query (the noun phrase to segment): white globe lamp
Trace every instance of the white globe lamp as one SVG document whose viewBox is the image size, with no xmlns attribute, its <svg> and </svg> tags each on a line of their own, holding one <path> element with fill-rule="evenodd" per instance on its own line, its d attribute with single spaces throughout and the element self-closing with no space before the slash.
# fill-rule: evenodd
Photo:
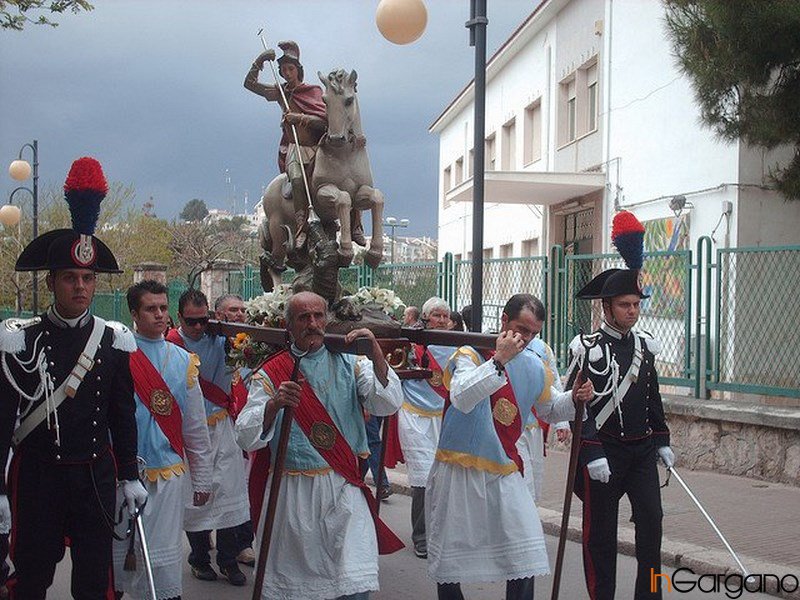
<svg viewBox="0 0 800 600">
<path fill-rule="evenodd" d="M 427 10 L 423 0 L 381 0 L 376 10 L 376 23 L 379 30 L 384 37 L 391 42 L 400 45 L 408 44 L 418 39 L 424 31 L 427 23 Z"/>
</svg>

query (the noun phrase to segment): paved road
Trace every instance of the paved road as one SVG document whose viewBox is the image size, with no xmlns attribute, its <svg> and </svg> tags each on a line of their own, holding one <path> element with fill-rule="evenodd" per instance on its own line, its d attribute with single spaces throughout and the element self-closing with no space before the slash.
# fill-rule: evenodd
<svg viewBox="0 0 800 600">
<path fill-rule="evenodd" d="M 410 548 L 410 498 L 396 494 L 382 504 L 381 515 L 400 537 L 408 543 L 409 547 L 395 554 L 381 558 L 380 568 L 381 591 L 370 596 L 375 600 L 417 600 L 436 599 L 435 585 L 427 576 L 426 561 L 416 558 Z M 184 571 L 184 600 L 250 600 L 252 592 L 252 569 L 242 568 L 248 577 L 247 585 L 237 589 L 222 579 L 216 582 L 200 582 L 192 577 L 186 565 Z M 566 550 L 564 575 L 562 581 L 560 597 L 566 600 L 588 600 L 584 587 L 579 544 L 569 542 Z M 632 597 L 635 560 L 627 556 L 618 556 L 618 596 L 623 599 Z M 502 600 L 504 596 L 504 583 L 464 586 L 465 597 L 471 600 Z M 48 597 L 60 600 L 69 598 L 69 562 L 67 558 L 60 566 Z M 665 593 L 664 600 L 704 600 L 712 598 L 726 598 L 724 587 L 720 593 L 706 593 L 695 590 L 689 593 Z M 551 577 L 541 577 L 536 581 L 536 599 L 550 598 Z M 557 539 L 548 535 L 547 544 L 552 565 L 556 553 Z M 774 597 L 758 594 L 744 593 L 741 597 L 745 600 L 766 599 Z"/>
</svg>

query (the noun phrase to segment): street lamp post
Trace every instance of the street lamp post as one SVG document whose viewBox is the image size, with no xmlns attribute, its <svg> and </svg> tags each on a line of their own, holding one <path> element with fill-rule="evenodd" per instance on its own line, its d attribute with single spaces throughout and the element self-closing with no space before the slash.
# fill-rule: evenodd
<svg viewBox="0 0 800 600">
<path fill-rule="evenodd" d="M 34 240 L 38 235 L 38 171 L 39 167 L 38 156 L 38 141 L 33 139 L 33 143 L 25 143 L 20 149 L 17 160 L 12 161 L 8 169 L 10 177 L 17 181 L 24 181 L 32 175 L 32 189 L 22 185 L 14 189 L 9 196 L 9 205 L 13 205 L 13 196 L 19 191 L 24 190 L 31 194 L 33 200 L 32 211 L 32 234 Z M 6 219 L 2 219 L 0 214 L 0 222 L 12 226 L 17 224 L 21 216 L 19 210 L 8 209 L 4 206 L 0 213 L 5 212 Z M 32 273 L 32 310 L 34 314 L 38 311 L 38 279 L 37 272 Z M 30 149 L 32 154 L 32 165 L 22 158 L 26 148 Z"/>
<path fill-rule="evenodd" d="M 487 5 L 486 0 L 470 0 L 470 18 L 465 25 L 470 31 L 470 45 L 475 47 L 474 106 L 474 150 L 472 170 L 473 176 L 473 207 L 472 282 L 471 293 L 472 317 L 471 330 L 480 332 L 482 328 L 482 300 L 484 184 L 485 104 Z M 427 20 L 426 14 L 422 0 L 382 0 L 376 15 L 376 20 L 380 31 L 388 40 L 398 44 L 408 43 L 418 38 L 424 30 Z"/>
<path fill-rule="evenodd" d="M 399 220 L 394 217 L 387 217 L 384 221 L 384 226 L 388 226 L 390 228 L 391 248 L 390 261 L 393 266 L 395 262 L 395 228 L 404 228 L 409 226 L 409 219 L 401 219 Z"/>
</svg>

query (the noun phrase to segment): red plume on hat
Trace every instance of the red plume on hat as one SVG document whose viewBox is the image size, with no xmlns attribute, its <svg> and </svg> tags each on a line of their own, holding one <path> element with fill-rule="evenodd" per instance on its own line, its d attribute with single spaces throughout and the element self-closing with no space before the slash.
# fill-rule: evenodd
<svg viewBox="0 0 800 600">
<path fill-rule="evenodd" d="M 96 159 L 89 157 L 82 157 L 73 162 L 64 185 L 65 198 L 69 206 L 73 228 L 77 233 L 90 236 L 94 234 L 100 211 L 100 204 L 108 190 L 108 185 L 101 166 Z"/>
<path fill-rule="evenodd" d="M 611 237 L 614 245 L 625 262 L 626 266 L 630 269 L 638 270 L 642 268 L 643 262 L 643 243 L 645 228 L 632 212 L 625 211 L 621 211 L 614 216 L 613 220 Z"/>
<path fill-rule="evenodd" d="M 15 267 L 16 271 L 27 271 L 87 268 L 98 272 L 121 273 L 117 261 L 110 249 L 100 240 L 94 236 L 100 210 L 100 204 L 109 189 L 100 164 L 96 159 L 89 157 L 82 157 L 73 162 L 64 185 L 65 199 L 69 206 L 72 223 L 72 229 L 57 229 L 38 236 L 25 247 L 17 260 Z"/>
</svg>

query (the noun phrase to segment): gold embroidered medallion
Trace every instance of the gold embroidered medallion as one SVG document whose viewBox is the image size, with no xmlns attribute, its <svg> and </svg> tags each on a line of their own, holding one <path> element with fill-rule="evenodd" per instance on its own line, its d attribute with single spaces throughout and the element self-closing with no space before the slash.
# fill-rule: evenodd
<svg viewBox="0 0 800 600">
<path fill-rule="evenodd" d="M 321 450 L 329 450 L 334 446 L 336 439 L 336 432 L 331 426 L 323 422 L 316 422 L 312 424 L 310 435 L 310 440 L 313 446 Z"/>
<path fill-rule="evenodd" d="M 495 404 L 492 412 L 495 420 L 505 426 L 510 426 L 514 421 L 518 413 L 518 409 L 511 401 L 504 397 L 501 397 Z"/>
<path fill-rule="evenodd" d="M 434 387 L 442 386 L 443 375 L 441 371 L 436 370 L 432 372 L 432 376 L 428 380 L 429 384 Z"/>
<path fill-rule="evenodd" d="M 168 391 L 162 390 L 155 390 L 151 393 L 150 402 L 151 409 L 154 413 L 161 416 L 171 416 L 174 399 L 172 395 Z"/>
</svg>

